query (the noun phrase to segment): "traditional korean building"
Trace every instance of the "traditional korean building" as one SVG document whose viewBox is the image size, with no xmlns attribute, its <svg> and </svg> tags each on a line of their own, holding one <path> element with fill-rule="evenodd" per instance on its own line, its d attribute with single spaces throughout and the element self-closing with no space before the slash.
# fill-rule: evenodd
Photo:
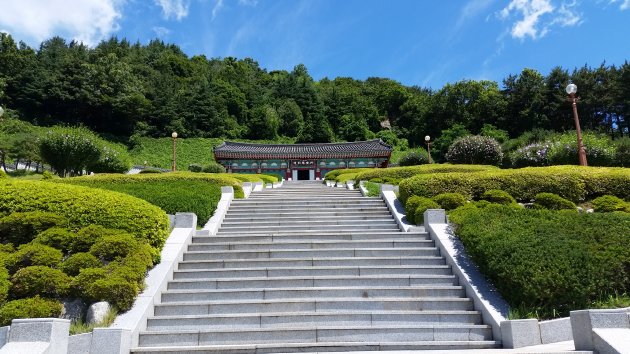
<svg viewBox="0 0 630 354">
<path fill-rule="evenodd" d="M 379 139 L 375 140 L 343 143 L 283 144 L 259 144 L 232 142 L 227 141 L 215 147 L 214 152 L 215 160 L 224 166 L 229 173 L 255 173 L 276 174 L 288 180 L 315 180 L 322 179 L 327 172 L 335 169 L 346 168 L 387 167 L 393 148 Z"/>
</svg>

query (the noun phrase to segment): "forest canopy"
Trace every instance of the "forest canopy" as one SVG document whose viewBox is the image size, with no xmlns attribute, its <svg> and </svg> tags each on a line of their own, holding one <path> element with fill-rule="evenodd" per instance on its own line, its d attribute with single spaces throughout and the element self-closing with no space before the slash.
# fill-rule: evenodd
<svg viewBox="0 0 630 354">
<path fill-rule="evenodd" d="M 570 82 L 577 83 L 581 128 L 608 134 L 612 137 L 628 136 L 630 108 L 630 65 L 627 61 L 620 66 L 602 64 L 597 67 L 584 66 L 570 70 L 557 66 L 546 75 L 527 68 L 498 82 L 467 80 L 447 84 L 439 89 L 405 86 L 393 80 L 375 77 L 362 80 L 342 77 L 315 81 L 301 63 L 291 71 L 266 71 L 254 59 L 210 58 L 200 55 L 189 57 L 176 45 L 154 40 L 144 45 L 114 38 L 102 42 L 93 48 L 57 37 L 44 41 L 37 50 L 16 41 L 8 34 L 0 33 L 0 105 L 13 111 L 21 119 L 39 125 L 82 125 L 102 135 L 120 137 L 140 136 L 163 137 L 176 130 L 182 137 L 204 137 L 238 139 L 276 139 L 283 136 L 295 138 L 297 142 L 321 142 L 362 140 L 385 135 L 377 133 L 390 126 L 397 138 L 406 138 L 411 146 L 422 146 L 425 135 L 437 137 L 454 126 L 477 135 L 490 126 L 505 131 L 513 138 L 532 130 L 566 131 L 574 128 L 570 104 L 566 100 L 565 86 Z"/>
</svg>

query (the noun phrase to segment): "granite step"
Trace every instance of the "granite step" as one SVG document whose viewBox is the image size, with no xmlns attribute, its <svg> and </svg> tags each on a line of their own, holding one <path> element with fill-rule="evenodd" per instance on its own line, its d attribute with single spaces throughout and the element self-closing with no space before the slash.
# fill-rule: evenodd
<svg viewBox="0 0 630 354">
<path fill-rule="evenodd" d="M 247 268 L 227 268 L 200 270 L 176 270 L 173 275 L 173 279 L 201 279 L 239 277 L 270 277 L 275 278 L 289 276 L 324 276 L 328 275 L 343 276 L 358 276 L 381 275 L 389 274 L 394 275 L 422 275 L 426 274 L 437 275 L 452 275 L 450 266 L 444 265 L 436 265 L 434 266 L 389 266 L 347 267 L 291 267 Z"/>
<path fill-rule="evenodd" d="M 492 335 L 491 327 L 484 325 L 417 325 L 406 325 L 354 326 L 350 327 L 335 325 L 312 327 L 258 328 L 243 328 L 236 332 L 230 329 L 162 331 L 156 332 L 147 331 L 140 334 L 139 347 L 146 346 L 168 345 L 172 346 L 217 345 L 275 343 L 311 343 L 337 341 L 358 342 L 406 342 L 429 341 L 482 341 L 490 339 Z"/>
<path fill-rule="evenodd" d="M 430 240 L 380 240 L 358 241 L 320 240 L 312 241 L 283 240 L 281 241 L 277 240 L 272 242 L 218 242 L 207 244 L 190 244 L 187 251 L 217 251 L 240 250 L 268 250 L 291 249 L 304 249 L 357 248 L 413 248 L 434 247 L 434 241 Z"/>
<path fill-rule="evenodd" d="M 294 326 L 325 326 L 334 323 L 338 325 L 351 326 L 413 325 L 421 324 L 426 325 L 451 324 L 481 324 L 481 317 L 478 311 L 337 311 L 333 312 L 290 312 L 251 314 L 198 315 L 149 317 L 146 331 L 175 330 L 200 330 L 233 328 L 239 331 L 244 328 L 262 328 Z"/>
<path fill-rule="evenodd" d="M 398 225 L 394 220 L 388 222 L 368 223 L 359 222 L 352 224 L 341 223 L 332 225 L 328 224 L 317 224 L 306 222 L 303 225 L 298 222 L 292 223 L 288 225 L 275 225 L 255 227 L 243 225 L 222 225 L 220 231 L 222 234 L 231 232 L 248 233 L 254 232 L 261 233 L 274 233 L 294 231 L 332 231 L 341 229 L 345 231 L 376 230 L 398 230 Z"/>
<path fill-rule="evenodd" d="M 427 274 L 413 275 L 397 274 L 354 276 L 345 275 L 337 276 L 333 275 L 317 276 L 294 276 L 272 277 L 236 277 L 239 274 L 235 274 L 235 277 L 228 278 L 184 279 L 177 279 L 169 282 L 167 289 L 171 290 L 196 289 L 202 290 L 209 289 L 233 289 L 253 287 L 275 288 L 280 287 L 329 287 L 362 286 L 368 287 L 373 286 L 403 286 L 426 285 L 430 284 L 435 285 L 457 285 L 459 280 L 453 275 L 439 275 Z"/>
<path fill-rule="evenodd" d="M 322 266 L 381 266 L 414 265 L 426 266 L 433 265 L 444 265 L 445 261 L 443 257 L 439 256 L 416 256 L 402 257 L 397 255 L 388 257 L 315 257 L 307 259 L 301 258 L 269 258 L 247 259 L 226 259 L 204 260 L 185 260 L 179 263 L 178 269 L 206 269 L 229 268 L 272 267 L 299 267 Z"/>
<path fill-rule="evenodd" d="M 309 258 L 370 257 L 401 257 L 424 256 L 439 256 L 439 250 L 434 247 L 425 247 L 405 248 L 401 247 L 399 248 L 363 248 L 347 249 L 341 248 L 319 249 L 291 249 L 269 250 L 249 250 L 227 251 L 211 251 L 195 252 L 191 251 L 184 253 L 183 261 L 198 260 L 256 259 L 265 258 L 300 258 L 305 259 Z"/>
<path fill-rule="evenodd" d="M 237 235 L 193 236 L 192 244 L 202 244 L 228 242 L 275 242 L 298 241 L 346 241 L 389 240 L 394 241 L 411 240 L 418 241 L 431 239 L 427 233 L 403 233 L 396 231 L 387 233 L 381 232 L 338 233 L 334 231 L 326 233 L 322 232 L 316 233 L 306 233 L 298 234 L 294 233 L 284 234 L 279 234 L 272 236 L 263 234 Z"/>
<path fill-rule="evenodd" d="M 439 311 L 443 310 L 456 311 L 473 311 L 473 304 L 470 299 L 450 297 L 402 298 L 391 297 L 383 298 L 332 298 L 316 299 L 310 298 L 290 299 L 242 300 L 223 300 L 203 301 L 201 295 L 199 299 L 179 302 L 172 301 L 155 305 L 154 316 L 204 315 L 221 314 L 293 312 L 342 311 L 354 310 L 371 311 Z M 203 295 L 203 291 L 198 294 Z"/>
<path fill-rule="evenodd" d="M 174 302 L 213 301 L 238 300 L 247 300 L 314 299 L 321 300 L 331 298 L 382 298 L 413 299 L 442 297 L 447 298 L 465 298 L 465 291 L 463 287 L 458 285 L 424 285 L 422 286 L 375 286 L 367 288 L 362 286 L 355 287 L 347 286 L 342 288 L 336 287 L 317 287 L 255 288 L 198 290 L 170 290 L 163 292 L 161 300 L 163 304 Z"/>
<path fill-rule="evenodd" d="M 485 340 L 487 341 L 431 341 L 409 342 L 389 342 L 385 343 L 376 341 L 360 342 L 333 342 L 299 343 L 246 344 L 225 346 L 221 345 L 168 346 L 134 348 L 131 353 L 189 354 L 237 354 L 254 353 L 258 354 L 277 353 L 305 353 L 315 354 L 323 352 L 355 352 L 360 353 L 378 351 L 391 354 L 401 354 L 400 351 L 438 351 L 442 354 L 454 354 L 459 353 L 463 350 L 482 350 L 484 354 L 490 354 L 483 349 L 497 348 L 501 346 L 499 341 Z M 581 354 L 586 352 L 575 353 Z"/>
</svg>

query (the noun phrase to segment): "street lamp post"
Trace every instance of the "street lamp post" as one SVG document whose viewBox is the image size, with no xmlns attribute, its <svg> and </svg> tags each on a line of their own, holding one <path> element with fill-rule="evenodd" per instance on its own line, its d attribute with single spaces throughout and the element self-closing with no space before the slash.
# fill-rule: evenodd
<svg viewBox="0 0 630 354">
<path fill-rule="evenodd" d="M 431 139 L 429 135 L 427 135 L 426 137 L 425 135 L 425 140 L 427 147 L 429 163 L 430 164 L 434 163 L 432 161 L 431 155 L 430 148 L 431 143 L 430 140 Z"/>
<path fill-rule="evenodd" d="M 171 136 L 172 136 L 173 146 L 173 150 L 172 167 L 172 171 L 175 172 L 176 170 L 176 143 L 177 133 L 175 132 L 173 132 Z"/>
<path fill-rule="evenodd" d="M 572 83 L 566 86 L 566 91 L 569 96 L 569 100 L 572 104 L 573 113 L 577 135 L 578 152 L 579 162 L 580 166 L 587 166 L 586 152 L 584 148 L 580 126 L 579 121 L 577 109 L 577 98 L 575 95 L 577 91 L 577 85 Z"/>
<path fill-rule="evenodd" d="M 0 106 L 0 122 L 1 120 L 1 119 L 4 113 L 4 109 Z"/>
</svg>

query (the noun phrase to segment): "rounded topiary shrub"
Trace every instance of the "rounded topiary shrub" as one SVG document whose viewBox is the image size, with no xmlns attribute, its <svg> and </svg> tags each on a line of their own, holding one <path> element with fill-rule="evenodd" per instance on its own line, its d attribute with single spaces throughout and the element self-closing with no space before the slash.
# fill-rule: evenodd
<svg viewBox="0 0 630 354">
<path fill-rule="evenodd" d="M 203 168 L 203 166 L 198 164 L 191 164 L 188 166 L 188 170 L 191 172 L 193 172 L 197 173 L 202 172 Z"/>
<path fill-rule="evenodd" d="M 37 236 L 32 242 L 45 245 L 59 249 L 64 251 L 68 250 L 75 239 L 75 234 L 71 232 L 64 228 L 57 227 L 53 227 L 38 234 Z"/>
<path fill-rule="evenodd" d="M 61 261 L 63 257 L 63 253 L 58 249 L 48 246 L 36 243 L 28 243 L 30 244 L 21 245 L 16 252 L 7 257 L 5 264 L 12 274 L 20 268 L 31 266 L 41 266 L 56 267 Z"/>
<path fill-rule="evenodd" d="M 220 164 L 215 162 L 212 162 L 207 165 L 203 167 L 203 172 L 208 173 L 225 173 L 226 171 L 225 167 Z"/>
<path fill-rule="evenodd" d="M 446 157 L 448 162 L 456 164 L 471 164 L 494 165 L 499 165 L 503 158 L 503 153 L 500 144 L 494 139 L 490 137 L 480 136 L 467 136 L 455 140 L 448 150 Z"/>
<path fill-rule="evenodd" d="M 441 206 L 431 199 L 422 197 L 419 204 L 416 208 L 414 214 L 414 218 L 416 225 L 420 225 L 424 224 L 424 212 L 429 209 L 439 209 L 440 207 Z"/>
<path fill-rule="evenodd" d="M 415 212 L 416 208 L 420 205 L 425 198 L 414 195 L 407 199 L 405 205 L 406 217 L 409 222 L 411 223 L 415 223 Z"/>
<path fill-rule="evenodd" d="M 4 217 L 0 218 L 0 242 L 5 243 L 12 243 L 16 245 L 24 244 L 29 242 L 39 233 L 53 227 L 64 227 L 68 226 L 68 220 L 62 216 L 54 213 L 35 211 L 29 212 L 16 212 Z"/>
<path fill-rule="evenodd" d="M 576 205 L 572 202 L 556 194 L 550 193 L 538 193 L 535 197 L 534 203 L 534 207 L 539 209 L 562 210 L 576 210 Z"/>
<path fill-rule="evenodd" d="M 464 205 L 466 205 L 467 201 L 465 197 L 458 193 L 443 193 L 431 198 L 438 203 L 440 207 L 446 210 L 452 210 Z"/>
<path fill-rule="evenodd" d="M 132 235 L 124 233 L 120 233 L 118 234 L 105 236 L 98 240 L 90 249 L 90 253 L 102 260 L 109 261 L 126 257 L 129 253 L 138 248 L 139 244 Z"/>
<path fill-rule="evenodd" d="M 428 152 L 420 147 L 419 149 L 410 152 L 404 155 L 399 159 L 398 164 L 400 166 L 407 166 L 420 165 L 429 163 Z"/>
<path fill-rule="evenodd" d="M 96 267 L 94 268 L 84 268 L 79 271 L 79 274 L 72 279 L 70 286 L 72 292 L 75 296 L 84 298 L 88 298 L 89 289 L 92 284 L 97 280 L 106 278 L 108 275 L 107 269 L 100 267 Z"/>
<path fill-rule="evenodd" d="M 94 255 L 89 253 L 81 252 L 72 255 L 66 259 L 59 265 L 59 269 L 65 273 L 71 276 L 75 276 L 79 274 L 80 270 L 86 268 L 97 268 L 103 265 Z"/>
<path fill-rule="evenodd" d="M 93 224 L 86 227 L 80 229 L 76 234 L 69 248 L 72 253 L 88 252 L 93 245 L 99 240 L 105 236 L 109 236 L 118 234 L 123 231 L 117 230 L 109 229 L 99 225 Z"/>
<path fill-rule="evenodd" d="M 58 318 L 61 314 L 64 306 L 58 301 L 43 299 L 36 295 L 35 297 L 26 299 L 21 299 L 10 301 L 3 305 L 0 309 L 0 326 L 6 326 L 10 325 L 12 320 L 16 318 Z"/>
<path fill-rule="evenodd" d="M 516 203 L 516 200 L 508 193 L 502 190 L 496 189 L 491 189 L 486 191 L 481 195 L 480 199 L 493 203 L 506 205 L 509 204 Z"/>
<path fill-rule="evenodd" d="M 11 290 L 12 297 L 17 298 L 24 298 L 39 295 L 49 298 L 60 298 L 68 295 L 71 279 L 68 275 L 59 270 L 44 266 L 32 266 L 20 269 L 12 276 L 11 281 L 12 285 Z"/>
<path fill-rule="evenodd" d="M 137 283 L 128 281 L 120 277 L 109 277 L 97 280 L 88 287 L 88 296 L 97 301 L 106 301 L 115 306 L 120 310 L 123 311 L 130 309 L 139 291 L 139 287 Z"/>
<path fill-rule="evenodd" d="M 630 204 L 619 198 L 614 196 L 609 195 L 605 195 L 597 198 L 592 201 L 594 212 L 608 212 L 621 211 L 630 212 Z"/>
</svg>

